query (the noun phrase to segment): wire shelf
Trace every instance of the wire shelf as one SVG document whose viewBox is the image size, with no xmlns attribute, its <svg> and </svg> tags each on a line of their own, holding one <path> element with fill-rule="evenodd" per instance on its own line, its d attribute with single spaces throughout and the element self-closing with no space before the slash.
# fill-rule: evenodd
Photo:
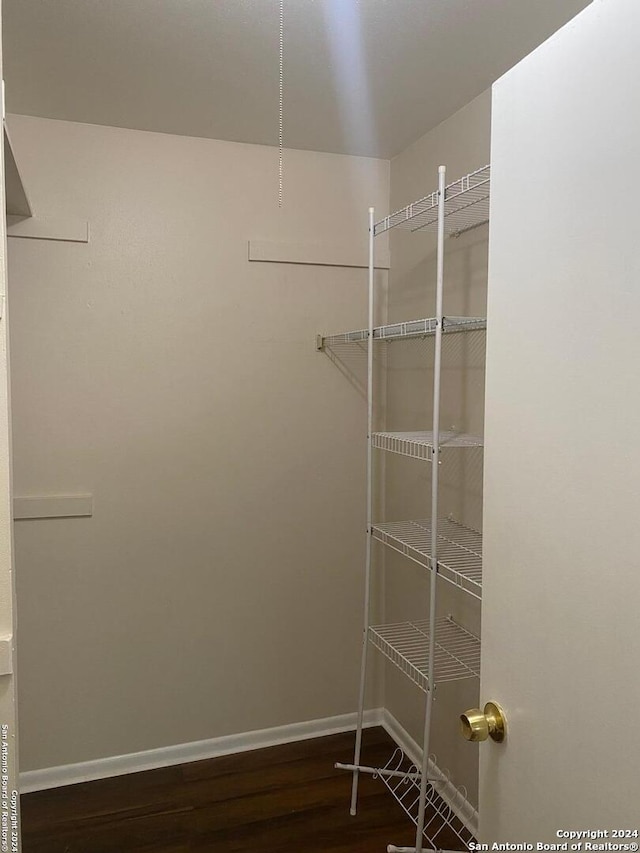
<svg viewBox="0 0 640 853">
<path fill-rule="evenodd" d="M 430 848 L 436 850 L 442 847 L 437 843 L 440 833 L 446 832 L 450 842 L 451 834 L 461 842 L 463 849 L 467 850 L 474 836 L 470 829 L 464 824 L 474 822 L 475 814 L 467 799 L 467 790 L 463 787 L 455 787 L 446 772 L 442 772 L 440 781 L 429 781 L 427 785 L 425 814 L 423 835 Z M 401 749 L 397 748 L 382 770 L 397 773 L 404 773 L 404 776 L 380 775 L 381 780 L 416 826 L 418 825 L 421 776 L 419 768 L 409 760 Z M 431 767 L 437 767 L 436 756 L 430 755 Z"/>
<path fill-rule="evenodd" d="M 455 235 L 489 222 L 490 180 L 490 166 L 488 165 L 459 179 L 445 188 L 445 233 Z M 439 194 L 435 191 L 429 195 L 389 215 L 374 225 L 374 237 L 395 227 L 404 228 L 414 231 L 437 226 Z"/>
<path fill-rule="evenodd" d="M 401 339 L 421 338 L 436 334 L 436 318 L 424 318 L 376 327 L 372 330 L 374 340 L 389 341 Z M 451 333 L 486 329 L 486 318 L 466 317 L 455 317 L 445 316 L 443 320 L 443 333 Z M 339 334 L 327 336 L 319 336 L 317 341 L 318 349 L 335 345 L 365 342 L 368 338 L 368 329 L 362 329 Z"/>
<path fill-rule="evenodd" d="M 372 446 L 378 449 L 403 455 L 425 461 L 431 461 L 433 454 L 433 431 L 416 431 L 414 432 L 378 432 L 372 434 Z M 483 437 L 450 431 L 441 431 L 439 437 L 440 449 L 455 447 L 483 447 Z"/>
<path fill-rule="evenodd" d="M 482 534 L 453 520 L 454 519 L 438 519 L 438 573 L 442 578 L 459 587 L 469 594 L 481 599 L 482 570 Z M 430 520 L 416 520 L 374 524 L 371 529 L 373 537 L 393 549 L 405 555 L 429 570 L 432 568 L 431 551 L 432 542 L 431 525 Z"/>
<path fill-rule="evenodd" d="M 427 620 L 369 627 L 369 642 L 425 692 L 429 689 L 428 676 L 429 632 L 429 624 Z M 440 617 L 436 623 L 435 684 L 480 676 L 480 643 L 479 639 L 454 622 L 450 617 Z"/>
</svg>

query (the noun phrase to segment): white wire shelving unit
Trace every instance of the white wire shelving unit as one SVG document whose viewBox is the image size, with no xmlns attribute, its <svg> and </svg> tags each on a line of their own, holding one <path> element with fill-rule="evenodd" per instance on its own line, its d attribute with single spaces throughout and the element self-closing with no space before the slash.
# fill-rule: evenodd
<svg viewBox="0 0 640 853">
<path fill-rule="evenodd" d="M 446 186 L 444 166 L 438 169 L 438 190 L 377 222 L 369 209 L 368 328 L 315 338 L 318 351 L 345 344 L 367 344 L 367 464 L 366 507 L 367 528 L 365 570 L 364 617 L 358 715 L 353 764 L 335 765 L 352 773 L 351 814 L 356 814 L 359 776 L 364 772 L 380 778 L 416 826 L 415 847 L 387 847 L 397 853 L 421 853 L 424 849 L 440 850 L 438 839 L 444 831 L 465 849 L 474 837 L 470 827 L 478 816 L 468 804 L 465 789 L 458 789 L 436 767 L 430 757 L 433 700 L 437 684 L 480 677 L 480 640 L 450 617 L 436 618 L 438 579 L 446 580 L 477 600 L 481 597 L 482 565 L 482 539 L 479 533 L 450 518 L 440 518 L 438 511 L 440 454 L 483 446 L 482 437 L 440 428 L 442 335 L 486 329 L 485 318 L 443 316 L 444 237 L 458 235 L 489 222 L 490 166 L 485 166 Z M 417 231 L 435 229 L 437 233 L 436 305 L 433 317 L 374 327 L 374 238 L 396 227 Z M 413 764 L 399 748 L 384 767 L 370 767 L 361 763 L 362 731 L 369 645 L 378 650 L 426 694 L 421 762 Z M 432 336 L 435 340 L 432 389 L 433 423 L 431 431 L 395 432 L 374 432 L 374 343 Z M 430 573 L 428 619 L 387 625 L 370 624 L 372 577 L 372 542 L 376 540 L 423 566 Z M 377 449 L 431 463 L 431 518 L 426 520 L 373 523 L 373 451 Z"/>
</svg>

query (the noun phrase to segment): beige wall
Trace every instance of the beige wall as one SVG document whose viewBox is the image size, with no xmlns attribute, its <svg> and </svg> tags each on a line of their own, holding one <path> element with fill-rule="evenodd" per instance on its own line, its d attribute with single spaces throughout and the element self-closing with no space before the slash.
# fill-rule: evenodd
<svg viewBox="0 0 640 853">
<path fill-rule="evenodd" d="M 448 183 L 489 162 L 490 126 L 490 92 L 486 92 L 395 158 L 391 164 L 391 210 L 395 210 L 437 188 L 437 166 L 446 165 Z M 445 336 L 443 350 L 441 427 L 483 433 L 484 391 L 484 331 Z M 388 348 L 387 425 L 389 429 L 430 429 L 432 420 L 433 339 L 395 343 Z M 391 241 L 392 266 L 389 283 L 388 308 L 389 322 L 434 315 L 435 307 L 436 242 L 434 233 L 394 232 Z M 444 312 L 454 315 L 486 316 L 486 299 L 488 226 L 484 226 L 446 242 Z M 458 732 L 458 714 L 478 701 L 477 680 L 441 685 L 436 693 L 434 733 L 431 747 L 441 767 L 451 769 L 455 782 L 467 785 L 473 802 L 477 795 L 477 748 L 463 741 Z M 482 523 L 482 450 L 443 451 L 440 511 L 480 530 Z M 428 574 L 420 567 L 378 545 L 378 560 L 385 560 L 385 618 L 390 622 L 428 616 Z M 386 520 L 421 519 L 430 515 L 430 466 L 390 455 L 386 462 Z M 423 731 L 424 695 L 391 666 L 386 673 L 385 705 L 421 744 Z M 440 613 L 450 613 L 475 633 L 480 633 L 480 604 L 442 581 L 439 589 Z"/>
<path fill-rule="evenodd" d="M 277 154 L 269 148 L 10 116 L 10 127 L 38 217 L 86 217 L 92 226 L 89 245 L 10 240 L 16 495 L 93 492 L 96 510 L 92 519 L 18 522 L 16 529 L 19 584 L 22 770 L 48 767 L 348 712 L 355 709 L 362 595 L 365 415 L 363 351 L 342 347 L 328 357 L 313 351 L 314 334 L 359 327 L 366 323 L 366 274 L 359 269 L 247 263 L 247 239 L 365 246 L 367 206 L 383 214 L 433 189 L 438 163 L 446 163 L 450 180 L 488 162 L 490 103 L 487 92 L 391 162 L 380 161 L 293 151 L 285 153 L 285 207 L 277 209 Z M 388 307 L 385 276 L 377 274 L 381 319 L 397 320 L 433 314 L 435 246 L 432 236 L 401 233 L 392 237 L 393 266 Z M 450 337 L 445 342 L 443 424 L 482 432 L 484 333 Z M 387 427 L 420 429 L 430 417 L 432 341 L 389 346 Z M 485 314 L 487 229 L 447 242 L 445 312 Z M 457 779 L 475 789 L 475 752 L 457 736 L 457 713 L 477 700 L 477 684 L 444 685 L 438 693 L 435 751 Z M 377 462 L 389 487 L 378 502 L 380 518 L 419 518 L 428 513 L 429 467 L 391 456 Z M 428 597 L 424 571 L 376 545 L 378 567 L 386 566 L 386 621 L 425 615 Z M 442 466 L 444 512 L 480 527 L 482 453 L 467 451 Z M 420 741 L 423 696 L 389 667 L 385 704 Z M 442 584 L 443 609 L 478 631 L 479 608 Z"/>
<path fill-rule="evenodd" d="M 277 209 L 277 151 L 269 148 L 12 116 L 9 127 L 38 217 L 76 216 L 90 220 L 90 244 L 13 240 L 10 247 L 16 495 L 94 493 L 93 518 L 19 522 L 16 527 L 19 610 L 20 714 L 23 770 L 59 765 L 355 711 L 362 593 L 366 409 L 364 398 L 344 374 L 314 349 L 315 333 L 361 326 L 366 315 L 365 270 L 247 262 L 247 240 L 365 245 L 367 206 L 386 209 L 389 191 L 388 162 L 296 151 L 285 152 L 284 207 Z"/>
</svg>

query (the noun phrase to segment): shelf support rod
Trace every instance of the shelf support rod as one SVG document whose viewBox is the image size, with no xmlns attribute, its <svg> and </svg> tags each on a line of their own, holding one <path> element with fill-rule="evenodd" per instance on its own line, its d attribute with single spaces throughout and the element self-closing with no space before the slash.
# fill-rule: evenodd
<svg viewBox="0 0 640 853">
<path fill-rule="evenodd" d="M 431 495 L 431 557 L 429 623 L 428 688 L 426 702 L 423 744 L 422 771 L 415 847 L 416 853 L 422 853 L 426 798 L 428 782 L 429 751 L 435 683 L 436 613 L 437 580 L 438 570 L 438 496 L 439 482 L 441 367 L 443 319 L 444 249 L 445 223 L 445 184 L 446 168 L 441 165 L 438 170 L 438 195 L 437 268 L 436 291 L 436 321 L 433 396 L 433 441 Z"/>
<path fill-rule="evenodd" d="M 371 561 L 372 537 L 371 533 L 373 512 L 372 467 L 373 461 L 372 448 L 373 418 L 373 340 L 374 318 L 374 208 L 370 207 L 368 212 L 369 218 L 368 301 L 368 319 L 367 360 L 368 364 L 367 381 L 367 464 L 366 487 L 366 539 L 364 617 L 358 713 L 356 733 L 350 814 L 355 815 L 357 811 L 357 800 L 363 724 L 368 650 L 368 634 L 370 615 L 371 583 Z"/>
<path fill-rule="evenodd" d="M 350 771 L 358 770 L 361 773 L 377 776 L 391 778 L 410 779 L 417 780 L 421 777 L 418 771 L 414 772 L 392 771 L 384 768 L 378 768 L 361 765 L 358 766 L 336 762 L 334 765 L 335 769 Z M 431 781 L 442 781 L 434 776 Z"/>
</svg>

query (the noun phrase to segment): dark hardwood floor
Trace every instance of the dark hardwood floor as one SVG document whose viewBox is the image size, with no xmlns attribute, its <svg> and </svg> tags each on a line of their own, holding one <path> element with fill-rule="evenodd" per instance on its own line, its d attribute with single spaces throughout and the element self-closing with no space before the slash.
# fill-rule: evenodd
<svg viewBox="0 0 640 853">
<path fill-rule="evenodd" d="M 387 843 L 409 846 L 414 843 L 413 825 L 380 781 L 367 776 L 361 776 L 358 816 L 349 816 L 351 774 L 333 769 L 334 761 L 351 762 L 354 734 L 347 733 L 197 762 L 23 795 L 21 799 L 24 853 L 203 853 L 208 850 L 223 853 L 316 853 L 384 853 Z M 364 731 L 363 763 L 378 766 L 386 761 L 395 745 L 383 729 L 375 728 Z M 445 830 L 437 840 L 439 846 L 456 848 L 460 846 Z"/>
</svg>

